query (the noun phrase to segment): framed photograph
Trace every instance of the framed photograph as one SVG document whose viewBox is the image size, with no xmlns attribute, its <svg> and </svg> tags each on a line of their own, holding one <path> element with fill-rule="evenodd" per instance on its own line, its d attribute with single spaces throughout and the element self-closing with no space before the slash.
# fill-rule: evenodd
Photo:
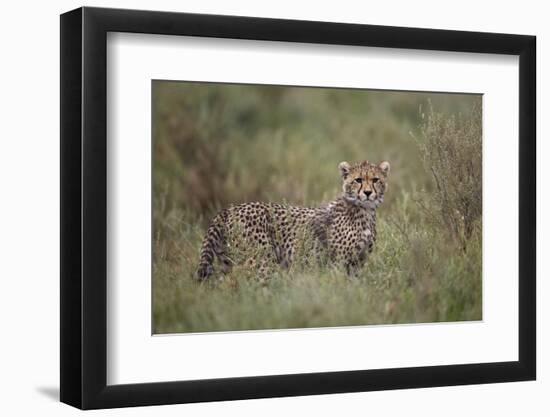
<svg viewBox="0 0 550 417">
<path fill-rule="evenodd" d="M 535 37 L 531 36 L 241 17 L 94 8 L 84 7 L 61 15 L 61 401 L 83 409 L 103 408 L 534 380 L 536 375 L 536 254 Z"/>
</svg>

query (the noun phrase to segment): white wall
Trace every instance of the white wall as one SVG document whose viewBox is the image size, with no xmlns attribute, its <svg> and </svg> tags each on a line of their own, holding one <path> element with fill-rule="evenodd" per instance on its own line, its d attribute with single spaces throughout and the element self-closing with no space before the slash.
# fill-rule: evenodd
<svg viewBox="0 0 550 417">
<path fill-rule="evenodd" d="M 37 412 L 56 415 L 74 415 L 77 411 L 58 402 L 58 354 L 59 194 L 59 131 L 59 13 L 81 6 L 80 2 L 64 0 L 52 4 L 45 2 L 4 2 L 2 9 L 1 35 L 2 49 L 0 100 L 0 187 L 2 198 L 0 221 L 0 281 L 1 289 L 0 314 L 2 337 L 0 348 L 0 407 L 3 415 L 22 415 Z M 539 359 L 537 382 L 291 398 L 102 411 L 98 415 L 178 415 L 185 413 L 196 415 L 252 415 L 309 414 L 324 415 L 345 414 L 448 416 L 481 415 L 549 415 L 550 363 L 545 353 L 549 352 L 550 332 L 550 307 L 542 302 L 550 295 L 549 262 L 543 258 L 550 248 L 550 220 L 540 214 L 550 210 L 550 194 L 540 186 L 549 182 L 550 168 L 541 166 L 541 161 L 550 157 L 549 145 L 539 146 L 539 267 L 538 339 Z M 423 1 L 325 2 L 231 0 L 153 1 L 87 1 L 85 5 L 242 15 L 485 31 L 533 34 L 538 36 L 538 95 L 539 141 L 550 133 L 547 120 L 541 120 L 550 98 L 549 83 L 541 75 L 548 70 L 550 32 L 544 2 L 527 0 L 512 3 L 463 0 L 459 2 Z"/>
</svg>

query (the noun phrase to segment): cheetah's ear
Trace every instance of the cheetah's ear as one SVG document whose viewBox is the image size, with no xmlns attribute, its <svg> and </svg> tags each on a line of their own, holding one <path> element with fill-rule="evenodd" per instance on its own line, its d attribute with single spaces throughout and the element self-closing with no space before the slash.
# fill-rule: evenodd
<svg viewBox="0 0 550 417">
<path fill-rule="evenodd" d="M 347 162 L 344 161 L 339 163 L 338 167 L 340 171 L 341 176 L 345 179 L 348 175 L 350 170 L 350 166 L 348 162 Z"/>
<path fill-rule="evenodd" d="M 388 161 L 384 161 L 379 164 L 379 167 L 386 176 L 389 173 L 390 169 L 390 165 Z"/>
</svg>

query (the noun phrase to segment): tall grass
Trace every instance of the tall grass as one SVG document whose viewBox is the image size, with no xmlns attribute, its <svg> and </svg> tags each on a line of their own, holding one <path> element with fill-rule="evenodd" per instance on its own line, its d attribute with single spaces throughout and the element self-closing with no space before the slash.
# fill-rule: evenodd
<svg viewBox="0 0 550 417">
<path fill-rule="evenodd" d="M 154 129 L 153 202 L 153 320 L 155 333 L 215 331 L 475 320 L 481 319 L 481 228 L 476 203 L 481 201 L 481 189 L 475 189 L 474 178 L 481 188 L 481 142 L 473 139 L 481 122 L 480 96 L 433 94 L 163 82 L 155 82 L 153 92 Z M 217 276 L 201 286 L 193 280 L 201 240 L 209 221 L 218 209 L 229 204 L 256 200 L 315 206 L 337 197 L 341 186 L 337 166 L 341 160 L 356 161 L 364 159 L 390 161 L 392 166 L 386 200 L 378 212 L 378 240 L 366 267 L 357 278 L 351 279 L 340 269 L 299 262 L 286 271 L 275 268 L 268 281 L 257 280 L 255 269 L 245 264 L 235 267 L 231 275 Z M 444 221 L 447 209 L 457 216 L 458 228 Z M 418 110 L 430 102 L 432 107 L 422 118 Z M 459 190 L 467 192 L 461 199 Z"/>
</svg>

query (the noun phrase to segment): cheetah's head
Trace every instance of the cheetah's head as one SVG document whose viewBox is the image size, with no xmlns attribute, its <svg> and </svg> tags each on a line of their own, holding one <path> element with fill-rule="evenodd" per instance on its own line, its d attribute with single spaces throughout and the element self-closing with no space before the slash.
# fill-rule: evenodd
<svg viewBox="0 0 550 417">
<path fill-rule="evenodd" d="M 343 197 L 349 202 L 356 205 L 367 208 L 377 208 L 383 201 L 384 195 L 387 185 L 387 179 L 390 169 L 390 162 L 384 161 L 376 165 L 366 161 L 351 165 L 347 162 L 340 162 L 339 167 L 343 183 Z"/>
</svg>

